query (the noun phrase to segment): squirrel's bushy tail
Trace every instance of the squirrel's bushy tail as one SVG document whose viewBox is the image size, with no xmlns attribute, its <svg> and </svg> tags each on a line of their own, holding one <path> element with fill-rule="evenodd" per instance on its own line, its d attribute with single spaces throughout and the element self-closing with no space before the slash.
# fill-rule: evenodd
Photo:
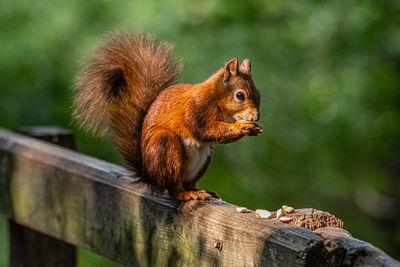
<svg viewBox="0 0 400 267">
<path fill-rule="evenodd" d="M 94 133 L 102 133 L 111 127 L 115 143 L 127 162 L 137 174 L 141 175 L 142 167 L 140 145 L 142 123 L 148 109 L 159 93 L 171 84 L 175 83 L 181 69 L 181 65 L 173 56 L 172 46 L 165 42 L 156 42 L 151 35 L 136 33 L 118 33 L 111 36 L 110 40 L 98 49 L 93 58 L 76 80 L 76 94 L 74 100 L 74 116 L 85 129 Z"/>
</svg>

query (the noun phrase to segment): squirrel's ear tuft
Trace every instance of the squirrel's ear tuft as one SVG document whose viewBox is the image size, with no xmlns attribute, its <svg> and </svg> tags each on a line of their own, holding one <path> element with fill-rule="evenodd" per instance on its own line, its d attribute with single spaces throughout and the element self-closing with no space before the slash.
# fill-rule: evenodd
<svg viewBox="0 0 400 267">
<path fill-rule="evenodd" d="M 249 76 L 252 74 L 250 74 L 251 70 L 251 64 L 249 59 L 244 59 L 241 64 L 239 68 L 239 70 L 240 72 Z"/>
<path fill-rule="evenodd" d="M 238 67 L 238 62 L 237 58 L 233 58 L 227 63 L 226 64 L 224 68 L 224 83 L 228 82 L 231 76 L 235 76 L 237 75 Z"/>
</svg>

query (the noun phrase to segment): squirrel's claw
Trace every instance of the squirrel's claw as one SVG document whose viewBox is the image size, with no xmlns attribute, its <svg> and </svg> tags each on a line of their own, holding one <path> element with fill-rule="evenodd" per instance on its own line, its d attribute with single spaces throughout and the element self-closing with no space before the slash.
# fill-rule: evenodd
<svg viewBox="0 0 400 267">
<path fill-rule="evenodd" d="M 208 191 L 207 191 L 205 191 L 213 197 L 211 198 L 220 199 L 222 199 L 218 196 L 219 195 L 214 192 Z"/>
</svg>

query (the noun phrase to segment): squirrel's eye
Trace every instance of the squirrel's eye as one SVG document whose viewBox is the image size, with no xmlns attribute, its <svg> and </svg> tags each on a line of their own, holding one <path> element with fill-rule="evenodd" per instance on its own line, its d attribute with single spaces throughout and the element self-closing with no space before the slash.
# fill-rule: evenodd
<svg viewBox="0 0 400 267">
<path fill-rule="evenodd" d="M 243 92 L 240 91 L 236 93 L 236 98 L 241 101 L 244 101 L 245 100 L 245 96 Z"/>
</svg>

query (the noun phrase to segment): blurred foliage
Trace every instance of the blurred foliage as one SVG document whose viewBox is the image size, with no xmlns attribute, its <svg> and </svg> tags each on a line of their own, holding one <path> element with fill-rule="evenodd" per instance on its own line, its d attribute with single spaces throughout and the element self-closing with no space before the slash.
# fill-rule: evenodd
<svg viewBox="0 0 400 267">
<path fill-rule="evenodd" d="M 8 241 L 8 236 L 7 232 L 8 228 L 6 224 L 6 220 L 5 220 L 4 216 L 0 215 L 0 266 L 9 266 L 7 265 L 8 261 L 8 256 L 7 252 L 8 248 L 7 239 Z"/>
<path fill-rule="evenodd" d="M 21 125 L 58 125 L 76 129 L 79 151 L 121 164 L 121 160 L 108 138 L 94 138 L 87 136 L 71 123 L 70 110 L 73 80 L 82 60 L 87 59 L 106 33 L 118 29 L 135 29 L 154 33 L 157 37 L 174 43 L 177 55 L 183 60 L 185 67 L 181 82 L 200 83 L 232 57 L 251 58 L 253 78 L 262 95 L 261 123 L 265 132 L 257 138 L 246 138 L 234 144 L 217 147 L 212 165 L 201 182 L 204 188 L 215 191 L 227 201 L 252 208 L 277 209 L 284 203 L 297 207 L 312 207 L 329 211 L 345 221 L 345 227 L 356 237 L 370 242 L 400 260 L 400 215 L 400 204 L 400 2 L 387 0 L 343 1 L 256 1 L 212 0 L 194 1 L 162 0 L 152 1 L 55 1 L 3 0 L 0 12 L 0 115 L 0 126 L 13 129 Z M 82 256 L 79 266 L 90 266 L 90 257 Z"/>
</svg>

